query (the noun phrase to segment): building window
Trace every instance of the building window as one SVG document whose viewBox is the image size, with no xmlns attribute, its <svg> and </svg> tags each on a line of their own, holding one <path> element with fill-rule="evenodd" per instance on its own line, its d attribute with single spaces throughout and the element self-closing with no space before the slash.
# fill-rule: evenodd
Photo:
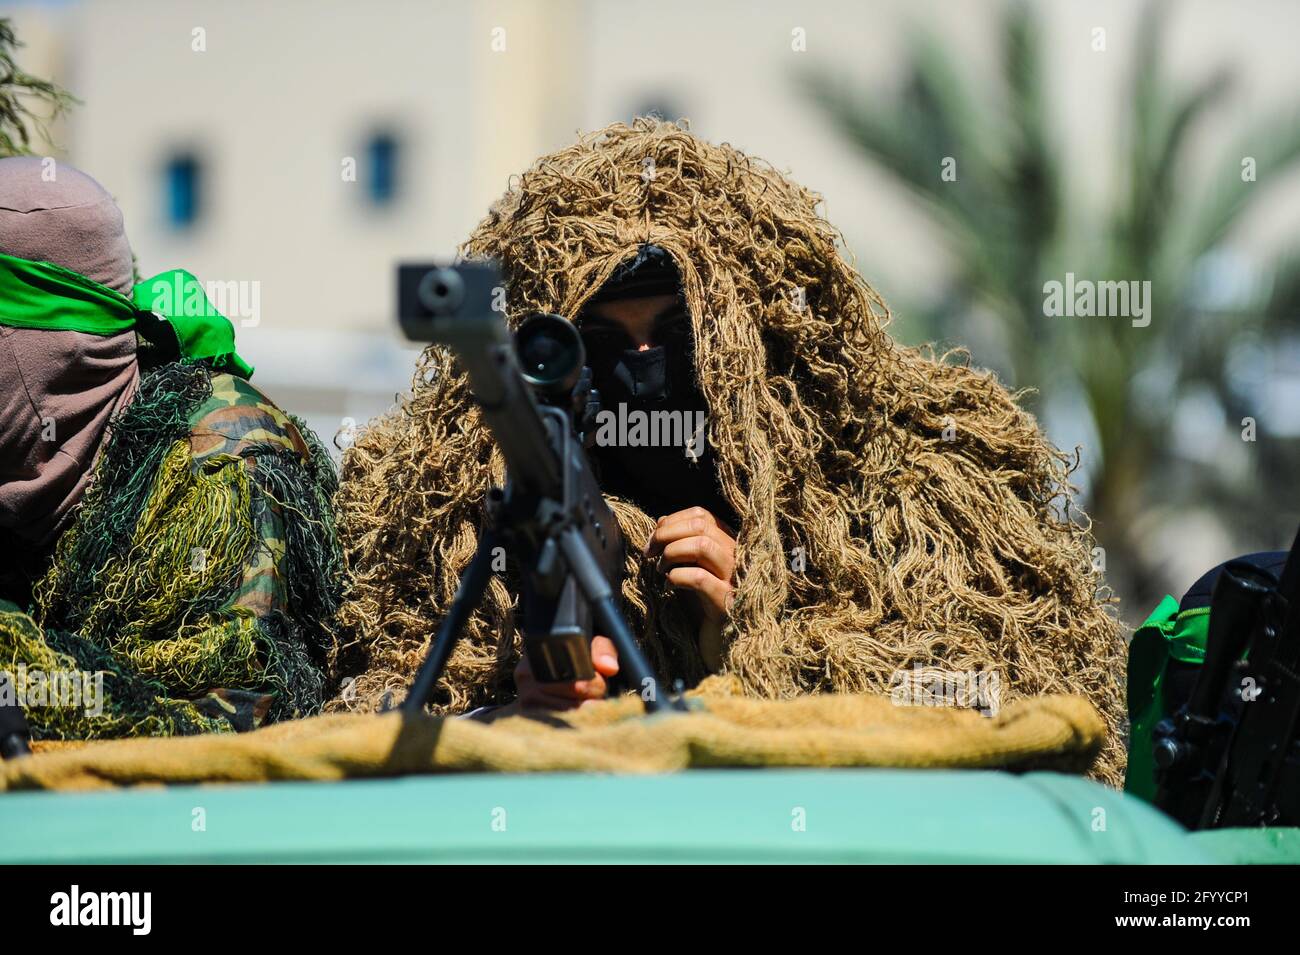
<svg viewBox="0 0 1300 955">
<path fill-rule="evenodd" d="M 401 147 L 399 139 L 390 132 L 379 132 L 372 135 L 367 142 L 366 147 L 367 162 L 365 172 L 368 195 L 372 204 L 376 206 L 388 206 L 395 200 L 400 186 L 400 170 L 399 166 Z"/>
<path fill-rule="evenodd" d="M 202 209 L 202 165 L 197 156 L 187 153 L 173 155 L 166 163 L 164 184 L 165 192 L 164 200 L 168 224 L 175 229 L 188 229 L 196 223 Z"/>
</svg>

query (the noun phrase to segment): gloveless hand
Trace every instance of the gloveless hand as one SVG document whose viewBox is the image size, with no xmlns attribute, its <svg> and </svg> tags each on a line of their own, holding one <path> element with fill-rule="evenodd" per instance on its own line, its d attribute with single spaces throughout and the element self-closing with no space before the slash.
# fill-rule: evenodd
<svg viewBox="0 0 1300 955">
<path fill-rule="evenodd" d="M 728 615 L 735 588 L 736 552 L 735 532 L 703 507 L 692 507 L 660 518 L 644 549 L 644 557 L 653 560 L 674 587 L 694 593 L 701 611 L 699 642 L 701 652 L 711 669 L 720 669 L 721 629 Z"/>
</svg>

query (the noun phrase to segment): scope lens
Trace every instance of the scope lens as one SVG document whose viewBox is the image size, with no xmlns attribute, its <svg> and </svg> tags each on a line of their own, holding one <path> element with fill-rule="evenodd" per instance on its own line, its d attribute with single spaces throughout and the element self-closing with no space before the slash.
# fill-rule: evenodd
<svg viewBox="0 0 1300 955">
<path fill-rule="evenodd" d="M 560 316 L 538 313 L 527 318 L 516 333 L 516 350 L 523 375 L 529 383 L 544 390 L 567 390 L 575 384 L 585 361 L 585 352 L 581 338 L 575 327 Z"/>
</svg>

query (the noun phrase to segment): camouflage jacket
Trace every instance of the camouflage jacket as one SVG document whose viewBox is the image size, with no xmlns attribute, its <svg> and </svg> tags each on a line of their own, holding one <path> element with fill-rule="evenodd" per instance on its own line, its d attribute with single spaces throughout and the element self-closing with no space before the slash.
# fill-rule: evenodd
<svg viewBox="0 0 1300 955">
<path fill-rule="evenodd" d="M 30 626 L 0 613 L 0 659 L 104 673 L 105 706 L 97 718 L 30 706 L 28 714 L 36 738 L 78 738 L 251 729 L 262 722 L 316 713 L 324 701 L 330 623 L 339 598 L 341 567 L 331 508 L 338 478 L 319 439 L 248 381 L 192 364 L 171 363 L 143 375 L 137 395 L 114 423 L 74 522 L 57 543 L 50 566 L 34 586 Z"/>
</svg>

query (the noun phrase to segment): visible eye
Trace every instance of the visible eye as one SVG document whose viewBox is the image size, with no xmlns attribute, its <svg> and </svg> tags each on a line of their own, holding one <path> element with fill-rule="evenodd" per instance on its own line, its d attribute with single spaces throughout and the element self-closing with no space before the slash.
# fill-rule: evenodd
<svg viewBox="0 0 1300 955">
<path fill-rule="evenodd" d="M 635 347 L 631 337 L 621 326 L 599 319 L 591 319 L 578 326 L 588 355 L 588 364 L 595 367 L 611 359 L 616 360 L 623 351 Z"/>
<path fill-rule="evenodd" d="M 692 341 L 691 332 L 691 317 L 683 304 L 681 307 L 662 314 L 656 319 L 653 338 L 657 345 L 667 346 L 688 344 Z"/>
</svg>

